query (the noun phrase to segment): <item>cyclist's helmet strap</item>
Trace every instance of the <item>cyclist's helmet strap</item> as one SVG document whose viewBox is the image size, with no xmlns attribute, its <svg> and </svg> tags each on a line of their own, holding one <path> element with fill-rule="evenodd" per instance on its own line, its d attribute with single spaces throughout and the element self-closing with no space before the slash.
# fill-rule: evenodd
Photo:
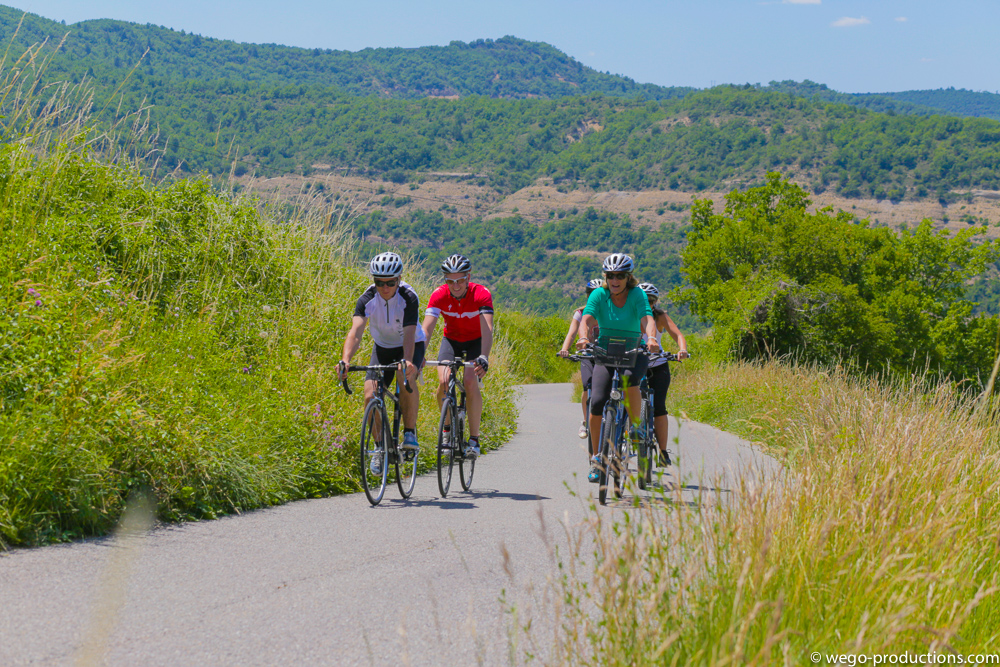
<svg viewBox="0 0 1000 667">
<path fill-rule="evenodd" d="M 369 265 L 370 274 L 375 277 L 395 277 L 400 276 L 403 270 L 403 263 L 401 257 L 397 254 L 393 252 L 386 252 L 378 255 L 372 259 Z"/>
<path fill-rule="evenodd" d="M 471 271 L 471 262 L 467 257 L 458 254 L 454 254 L 445 259 L 441 265 L 442 272 L 447 274 L 450 273 L 463 273 Z"/>
<path fill-rule="evenodd" d="M 629 255 L 622 253 L 615 253 L 610 255 L 604 260 L 603 267 L 603 272 L 626 272 L 630 273 L 634 271 L 634 261 Z"/>
</svg>

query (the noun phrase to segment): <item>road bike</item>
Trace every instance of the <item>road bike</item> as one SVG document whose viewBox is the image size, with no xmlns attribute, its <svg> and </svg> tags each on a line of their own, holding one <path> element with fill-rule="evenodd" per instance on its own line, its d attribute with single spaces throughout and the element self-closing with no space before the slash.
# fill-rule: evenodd
<svg viewBox="0 0 1000 667">
<path fill-rule="evenodd" d="M 475 362 L 466 362 L 459 359 L 449 361 L 428 360 L 425 364 L 451 368 L 446 394 L 442 403 L 438 433 L 437 460 L 438 487 L 442 497 L 446 497 L 450 488 L 455 463 L 458 464 L 461 485 L 464 492 L 470 489 L 475 469 L 476 459 L 467 457 L 468 442 L 465 435 L 466 413 L 466 393 L 464 387 L 465 376 L 469 369 L 475 366 Z M 458 369 L 463 369 L 461 381 L 458 377 Z"/>
<path fill-rule="evenodd" d="M 374 395 L 364 410 L 359 445 L 359 471 L 365 494 L 373 507 L 382 501 L 387 484 L 390 463 L 394 469 L 396 482 L 402 497 L 407 500 L 412 494 L 415 484 L 418 457 L 416 451 L 403 451 L 399 449 L 399 431 L 401 416 L 398 378 L 394 392 L 388 392 L 381 379 L 384 372 L 394 370 L 401 374 L 404 388 L 407 392 L 413 392 L 406 378 L 404 361 L 388 365 L 351 365 L 346 368 L 347 372 L 374 372 L 378 378 Z M 386 397 L 393 403 L 393 417 L 390 423 L 388 418 Z M 353 393 L 346 378 L 342 381 L 344 390 L 348 395 Z M 384 427 L 391 423 L 391 429 Z"/>
<path fill-rule="evenodd" d="M 645 375 L 640 382 L 640 388 L 642 399 L 642 404 L 639 423 L 644 427 L 638 450 L 638 483 L 640 489 L 645 490 L 652 480 L 652 471 L 656 464 L 658 453 L 658 447 L 654 425 L 653 392 L 648 384 L 648 380 Z M 665 359 L 669 362 L 680 361 L 676 354 L 665 352 L 648 355 L 650 362 L 660 359 Z"/>
</svg>

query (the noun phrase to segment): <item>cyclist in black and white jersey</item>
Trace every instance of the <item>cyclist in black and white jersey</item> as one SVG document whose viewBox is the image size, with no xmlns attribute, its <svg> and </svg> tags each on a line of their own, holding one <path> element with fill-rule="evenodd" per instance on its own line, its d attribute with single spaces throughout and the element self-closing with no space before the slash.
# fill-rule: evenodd
<svg viewBox="0 0 1000 667">
<path fill-rule="evenodd" d="M 347 377 L 346 369 L 359 348 L 366 323 L 370 325 L 370 332 L 375 343 L 369 365 L 386 365 L 405 360 L 406 375 L 413 392 L 400 392 L 404 435 L 400 450 L 416 452 L 419 448 L 415 429 L 419 403 L 419 393 L 416 381 L 425 355 L 425 336 L 419 324 L 419 298 L 411 286 L 401 280 L 403 264 L 399 254 L 387 252 L 372 258 L 369 268 L 374 284 L 366 289 L 356 303 L 351 329 L 344 341 L 340 379 Z M 365 403 L 370 402 L 379 380 L 387 387 L 391 382 L 394 371 L 387 371 L 380 379 L 375 371 L 368 371 L 364 389 Z M 380 465 L 381 459 L 375 458 L 372 462 Z"/>
</svg>

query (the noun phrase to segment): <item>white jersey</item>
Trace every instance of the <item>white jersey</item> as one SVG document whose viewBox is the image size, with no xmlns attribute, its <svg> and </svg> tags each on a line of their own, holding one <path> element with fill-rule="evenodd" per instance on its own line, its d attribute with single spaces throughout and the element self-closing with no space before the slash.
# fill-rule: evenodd
<svg viewBox="0 0 1000 667">
<path fill-rule="evenodd" d="M 423 330 L 419 323 L 419 298 L 411 286 L 401 281 L 393 297 L 387 301 L 379 295 L 376 287 L 372 284 L 358 299 L 353 315 L 364 317 L 368 320 L 372 337 L 378 346 L 384 348 L 397 348 L 403 346 L 403 331 L 405 326 L 416 326 L 415 342 L 425 341 Z"/>
<path fill-rule="evenodd" d="M 660 366 L 669 362 L 664 358 L 656 358 L 658 359 L 651 360 L 648 367 L 651 368 Z M 657 334 L 654 338 L 660 347 L 661 351 L 663 349 L 661 341 L 663 332 L 664 331 L 657 329 Z M 643 333 L 642 338 L 643 343 L 647 343 L 648 336 Z"/>
</svg>

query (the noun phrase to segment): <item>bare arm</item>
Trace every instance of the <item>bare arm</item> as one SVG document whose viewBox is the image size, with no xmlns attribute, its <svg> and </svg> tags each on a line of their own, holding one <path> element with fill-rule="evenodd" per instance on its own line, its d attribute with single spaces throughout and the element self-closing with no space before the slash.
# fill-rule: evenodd
<svg viewBox="0 0 1000 667">
<path fill-rule="evenodd" d="M 642 317 L 640 324 L 641 328 L 645 331 L 647 338 L 647 344 L 649 351 L 654 353 L 660 351 L 660 347 L 656 339 L 658 333 L 656 325 L 656 319 L 647 315 Z"/>
<path fill-rule="evenodd" d="M 403 356 L 405 363 L 406 373 L 408 380 L 412 381 L 416 379 L 416 375 L 419 369 L 413 363 L 413 359 L 416 335 L 416 325 L 403 327 Z"/>
<path fill-rule="evenodd" d="M 427 314 L 423 320 L 422 327 L 427 345 L 429 345 L 432 335 L 436 327 L 436 323 L 439 317 Z"/>
<path fill-rule="evenodd" d="M 492 348 L 493 338 L 494 317 L 492 313 L 480 313 L 480 323 L 482 343 L 482 355 L 488 358 Z"/>
<path fill-rule="evenodd" d="M 577 340 L 576 347 L 581 350 L 586 344 L 595 342 L 589 339 L 589 334 L 597 324 L 596 318 L 588 314 L 584 314 L 578 327 L 578 331 L 582 331 Z"/>
<path fill-rule="evenodd" d="M 345 367 L 350 365 L 351 360 L 358 350 L 360 346 L 361 340 L 367 320 L 367 318 L 360 316 L 353 316 L 351 328 L 344 341 L 342 356 L 342 362 Z M 346 376 L 346 370 L 340 376 L 343 380 Z"/>
<path fill-rule="evenodd" d="M 679 348 L 678 358 L 685 358 L 689 356 L 687 350 L 686 339 L 677 326 L 669 316 L 664 313 L 658 319 L 658 323 L 662 325 L 661 329 L 665 330 L 677 344 Z"/>
<path fill-rule="evenodd" d="M 568 356 L 569 350 L 579 330 L 580 323 L 575 318 L 571 316 L 569 329 L 559 352 L 559 356 Z"/>
</svg>

